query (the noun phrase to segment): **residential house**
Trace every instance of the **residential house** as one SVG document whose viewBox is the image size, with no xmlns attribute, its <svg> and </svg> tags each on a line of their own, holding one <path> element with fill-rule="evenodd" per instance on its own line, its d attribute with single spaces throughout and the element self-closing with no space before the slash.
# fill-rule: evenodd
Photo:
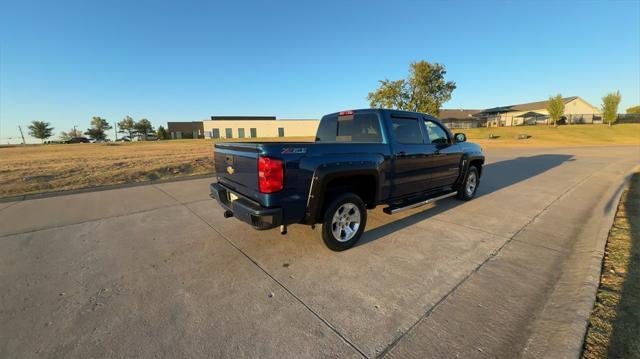
<svg viewBox="0 0 640 359">
<path fill-rule="evenodd" d="M 486 126 L 491 127 L 545 124 L 549 124 L 549 114 L 546 108 L 549 100 L 535 102 L 505 106 L 489 108 L 474 115 L 486 121 Z M 569 124 L 580 123 L 591 123 L 601 121 L 599 109 L 593 106 L 578 96 L 562 98 L 565 104 L 564 117 L 562 121 Z"/>
<path fill-rule="evenodd" d="M 483 110 L 461 109 L 441 109 L 437 117 L 448 127 L 452 129 L 457 128 L 471 128 L 484 127 L 486 124 L 487 121 L 475 116 Z"/>
</svg>

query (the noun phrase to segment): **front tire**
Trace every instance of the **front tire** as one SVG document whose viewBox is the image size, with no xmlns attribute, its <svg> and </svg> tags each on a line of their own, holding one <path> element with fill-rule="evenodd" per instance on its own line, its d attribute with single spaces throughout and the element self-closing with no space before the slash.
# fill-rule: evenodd
<svg viewBox="0 0 640 359">
<path fill-rule="evenodd" d="M 457 198 L 467 201 L 474 198 L 478 188 L 480 180 L 478 168 L 474 166 L 470 166 L 468 169 L 464 180 L 458 189 Z"/>
<path fill-rule="evenodd" d="M 360 197 L 353 193 L 345 193 L 336 197 L 326 208 L 322 224 L 322 238 L 327 247 L 335 251 L 342 251 L 351 248 L 360 238 L 365 228 L 367 216 L 366 207 L 364 203 Z"/>
</svg>

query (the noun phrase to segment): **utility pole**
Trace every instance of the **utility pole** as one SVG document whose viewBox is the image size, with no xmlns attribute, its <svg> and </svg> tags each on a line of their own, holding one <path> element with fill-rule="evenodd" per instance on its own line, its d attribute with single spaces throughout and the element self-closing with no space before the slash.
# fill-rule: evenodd
<svg viewBox="0 0 640 359">
<path fill-rule="evenodd" d="M 118 129 L 118 123 L 116 120 L 114 128 L 115 130 L 115 140 L 117 143 L 118 137 L 117 138 Z"/>
<path fill-rule="evenodd" d="M 23 132 L 20 125 L 19 126 L 18 125 L 19 129 L 22 139 L 22 144 L 25 145 L 26 143 L 23 133 Z"/>
<path fill-rule="evenodd" d="M 78 137 L 77 134 L 76 125 L 73 126 L 74 131 L 73 132 L 73 136 L 71 137 Z"/>
</svg>

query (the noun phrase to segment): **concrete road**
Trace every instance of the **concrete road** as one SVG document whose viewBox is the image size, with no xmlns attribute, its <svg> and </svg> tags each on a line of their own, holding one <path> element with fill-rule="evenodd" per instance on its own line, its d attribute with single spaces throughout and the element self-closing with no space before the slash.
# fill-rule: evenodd
<svg viewBox="0 0 640 359">
<path fill-rule="evenodd" d="M 452 357 L 571 357 L 578 353 L 594 296 L 605 239 L 625 176 L 640 162 L 640 147 L 578 148 L 491 150 L 477 198 L 469 203 L 448 199 L 431 206 L 388 217 L 380 208 L 369 212 L 368 229 L 357 247 L 337 254 L 324 247 L 317 231 L 305 226 L 291 226 L 286 237 L 275 231 L 257 232 L 234 219 L 224 219 L 220 207 L 208 197 L 208 179 L 193 180 L 0 204 L 0 358 L 59 357 L 377 357 L 447 358 Z"/>
</svg>

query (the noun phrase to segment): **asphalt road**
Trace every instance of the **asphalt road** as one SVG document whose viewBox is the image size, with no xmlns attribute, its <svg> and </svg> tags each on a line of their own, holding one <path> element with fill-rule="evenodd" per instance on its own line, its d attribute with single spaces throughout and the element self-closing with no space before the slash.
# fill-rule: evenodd
<svg viewBox="0 0 640 359">
<path fill-rule="evenodd" d="M 379 209 L 369 212 L 368 229 L 357 247 L 337 254 L 324 247 L 316 230 L 303 226 L 290 226 L 288 235 L 282 237 L 277 230 L 258 232 L 234 219 L 224 219 L 220 207 L 208 197 L 208 179 L 202 179 L 53 197 L 0 204 L 0 358 L 59 357 L 276 357 L 466 357 L 572 357 L 578 353 L 595 292 L 605 240 L 625 177 L 640 161 L 640 147 L 594 147 L 584 148 L 490 150 L 478 197 L 469 203 L 448 198 L 432 206 L 388 216 Z"/>
</svg>

